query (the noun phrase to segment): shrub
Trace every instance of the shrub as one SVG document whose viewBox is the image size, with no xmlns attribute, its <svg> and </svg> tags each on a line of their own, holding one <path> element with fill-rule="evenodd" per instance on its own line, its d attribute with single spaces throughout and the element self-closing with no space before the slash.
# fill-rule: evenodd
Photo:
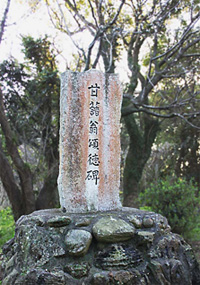
<svg viewBox="0 0 200 285">
<path fill-rule="evenodd" d="M 140 204 L 151 207 L 152 210 L 161 214 L 167 218 L 170 225 L 173 231 L 180 234 L 187 236 L 190 230 L 191 230 L 195 227 L 199 217 L 200 198 L 196 196 L 199 189 L 191 182 L 193 181 L 188 182 L 182 178 L 178 178 L 174 176 L 167 176 L 165 180 L 160 180 L 155 183 L 150 184 L 150 187 L 145 190 L 144 193 L 141 193 L 139 198 Z"/>
</svg>

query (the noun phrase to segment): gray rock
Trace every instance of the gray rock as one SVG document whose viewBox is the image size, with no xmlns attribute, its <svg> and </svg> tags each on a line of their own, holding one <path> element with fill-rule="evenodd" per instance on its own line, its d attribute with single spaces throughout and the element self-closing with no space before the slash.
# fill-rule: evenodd
<svg viewBox="0 0 200 285">
<path fill-rule="evenodd" d="M 140 265 L 144 261 L 142 257 L 141 253 L 132 246 L 119 245 L 113 244 L 115 245 L 110 245 L 106 247 L 102 250 L 97 253 L 95 261 L 95 266 L 102 269 L 107 270 L 119 270 L 123 269 L 134 268 Z"/>
<path fill-rule="evenodd" d="M 51 271 L 38 269 L 35 269 L 28 272 L 26 273 L 28 274 L 21 274 L 14 283 L 10 283 L 9 285 L 11 284 L 22 285 L 34 285 L 38 284 L 57 285 L 74 285 L 78 284 L 77 282 L 73 277 L 59 269 Z"/>
<path fill-rule="evenodd" d="M 109 217 L 105 217 L 100 219 L 93 227 L 93 233 L 96 239 L 101 242 L 107 242 L 111 243 L 129 240 L 130 239 L 132 238 L 135 232 L 135 230 L 134 226 L 129 225 L 126 221 L 111 216 Z"/>
<path fill-rule="evenodd" d="M 130 223 L 131 223 L 137 228 L 141 228 L 142 224 L 142 221 L 136 216 L 130 216 L 129 219 Z"/>
<path fill-rule="evenodd" d="M 23 224 L 30 224 L 30 223 L 40 226 L 44 226 L 44 221 L 42 217 L 43 216 L 36 216 L 32 215 L 34 216 L 22 216 L 17 222 L 17 226 L 19 226 Z"/>
<path fill-rule="evenodd" d="M 19 274 L 19 272 L 14 268 L 9 275 L 8 274 L 4 280 L 3 279 L 2 285 L 8 285 L 15 284 L 15 281 L 17 277 Z"/>
<path fill-rule="evenodd" d="M 156 214 L 155 217 L 155 222 L 159 227 L 163 232 L 166 228 L 167 228 L 169 227 L 168 222 L 166 218 L 160 215 Z"/>
<path fill-rule="evenodd" d="M 154 223 L 153 219 L 147 216 L 146 215 L 143 219 L 143 226 L 147 228 L 149 228 L 153 227 Z"/>
<path fill-rule="evenodd" d="M 67 247 L 67 250 L 70 255 L 78 256 L 82 256 L 86 254 L 90 246 L 92 240 L 92 236 L 90 232 L 83 230 L 73 229 L 75 230 L 69 230 L 65 238 L 65 242 Z"/>
<path fill-rule="evenodd" d="M 47 221 L 47 225 L 51 227 L 62 227 L 70 224 L 71 222 L 71 221 L 70 217 L 63 216 L 60 216 L 51 218 Z"/>
<path fill-rule="evenodd" d="M 140 230 L 137 232 L 137 236 L 138 235 L 140 239 L 140 243 L 152 243 L 154 239 L 155 235 L 155 232 L 153 232 Z"/>
<path fill-rule="evenodd" d="M 114 284 L 125 285 L 123 284 L 130 285 L 145 285 L 149 283 L 146 283 L 144 278 L 142 278 L 141 274 L 136 270 L 129 271 L 123 270 L 119 270 L 121 271 L 111 271 L 113 272 L 102 271 L 95 274 L 94 274 L 92 282 L 92 285 L 110 285 Z"/>
<path fill-rule="evenodd" d="M 79 279 L 83 277 L 88 275 L 90 269 L 90 265 L 86 262 L 81 262 L 77 263 L 71 263 L 67 265 L 66 264 L 65 271 L 65 272 L 69 273 L 72 276 Z"/>
<path fill-rule="evenodd" d="M 6 265 L 6 269 L 5 267 L 6 271 L 11 271 L 9 270 L 15 267 L 15 263 L 17 255 L 17 253 L 15 253 L 10 259 L 10 261 L 9 259 Z"/>
<path fill-rule="evenodd" d="M 86 219 L 81 219 L 76 222 L 75 226 L 78 227 L 82 227 L 90 225 L 91 221 L 90 219 L 84 218 Z"/>
<path fill-rule="evenodd" d="M 102 212 L 71 214 L 64 215 L 59 209 L 44 210 L 35 212 L 19 219 L 16 225 L 15 237 L 4 245 L 1 258 L 2 276 L 2 285 L 33 285 L 37 284 L 70 285 L 117 285 L 149 285 L 154 284 L 183 285 L 200 284 L 200 270 L 191 247 L 178 235 L 171 233 L 166 219 L 158 214 L 131 208 L 121 209 L 123 210 Z M 70 217 L 71 223 L 64 226 L 49 226 L 47 222 L 52 219 L 56 224 L 60 217 Z M 144 217 L 153 219 L 154 223 L 150 228 L 143 226 Z M 96 235 L 96 239 L 91 236 L 92 229 Z M 131 223 L 131 217 L 133 224 L 137 227 L 136 232 Z M 76 227 L 84 225 L 85 229 Z M 88 225 L 86 220 L 91 220 Z"/>
</svg>

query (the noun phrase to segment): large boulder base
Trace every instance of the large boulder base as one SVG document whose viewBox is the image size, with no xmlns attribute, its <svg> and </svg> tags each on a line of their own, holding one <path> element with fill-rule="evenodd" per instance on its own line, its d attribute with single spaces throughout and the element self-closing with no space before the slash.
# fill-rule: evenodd
<svg viewBox="0 0 200 285">
<path fill-rule="evenodd" d="M 131 208 L 121 208 L 120 210 L 103 212 L 74 214 L 64 213 L 59 209 L 44 210 L 35 212 L 30 215 L 21 217 L 16 224 L 16 231 L 14 239 L 5 244 L 3 250 L 3 278 L 2 285 L 19 284 L 28 285 L 35 284 L 72 285 L 77 284 L 94 285 L 119 284 L 142 285 L 171 285 L 200 285 L 200 273 L 199 266 L 195 258 L 191 247 L 179 235 L 172 233 L 166 219 L 158 214 Z"/>
</svg>

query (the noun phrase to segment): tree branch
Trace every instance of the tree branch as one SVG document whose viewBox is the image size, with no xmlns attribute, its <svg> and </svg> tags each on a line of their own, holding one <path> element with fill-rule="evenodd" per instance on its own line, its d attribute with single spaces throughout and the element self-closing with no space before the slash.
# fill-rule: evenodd
<svg viewBox="0 0 200 285">
<path fill-rule="evenodd" d="M 106 31 L 116 22 L 122 8 L 125 2 L 125 0 L 122 0 L 122 1 L 115 15 L 111 21 L 107 24 L 104 26 L 100 26 L 93 40 L 89 46 L 88 51 L 86 63 L 84 71 L 88 70 L 90 66 L 90 62 L 92 50 L 95 44 L 99 37 L 103 36 Z M 67 1 L 69 0 L 64 0 Z"/>
<path fill-rule="evenodd" d="M 98 27 L 98 25 L 97 20 L 95 16 L 94 9 L 90 0 L 88 0 L 92 13 L 92 16 L 95 22 L 97 29 Z"/>
<path fill-rule="evenodd" d="M 25 198 L 26 205 L 25 206 L 26 213 L 30 213 L 35 210 L 35 200 L 32 185 L 32 178 L 30 170 L 28 166 L 23 162 L 22 158 L 21 158 L 16 145 L 14 141 L 14 136 L 11 129 L 5 114 L 4 110 L 3 95 L 1 89 L 0 90 L 0 122 L 5 138 L 7 149 L 10 156 L 11 157 L 14 164 L 19 175 L 20 180 L 22 188 L 23 194 Z"/>
<path fill-rule="evenodd" d="M 79 46 L 74 40 L 72 36 L 72 34 L 69 29 L 67 23 L 66 23 L 64 14 L 59 2 L 57 1 L 56 1 L 60 12 L 65 25 L 65 27 L 66 31 L 72 42 L 77 49 L 81 51 L 85 59 L 86 59 L 85 51 L 81 48 Z"/>
<path fill-rule="evenodd" d="M 7 0 L 7 5 L 4 12 L 2 21 L 1 22 L 0 29 L 1 27 L 0 32 L 0 45 L 3 37 L 3 36 L 6 24 L 6 22 L 9 10 L 11 0 Z"/>
<path fill-rule="evenodd" d="M 150 111 L 144 108 L 140 108 L 130 107 L 131 106 L 123 108 L 122 109 L 122 117 L 127 116 L 134 113 L 144 113 L 155 117 L 167 119 L 168 118 L 178 117 L 182 119 L 192 126 L 198 129 L 200 129 L 198 126 L 194 125 L 185 118 L 187 117 L 191 118 L 195 117 L 200 116 L 200 112 L 185 113 L 183 114 L 178 113 L 174 112 L 167 114 L 162 114 Z"/>
<path fill-rule="evenodd" d="M 75 13 L 79 18 L 87 27 L 91 34 L 94 35 L 94 30 L 96 30 L 96 27 L 91 23 L 86 20 L 85 17 L 80 14 L 78 10 L 75 2 L 74 1 L 74 5 L 69 1 L 71 0 L 64 0 Z"/>
<path fill-rule="evenodd" d="M 99 46 L 97 55 L 95 60 L 93 64 L 92 63 L 92 68 L 94 68 L 95 69 L 97 64 L 98 64 L 99 59 L 101 54 L 102 44 L 102 38 L 100 38 Z"/>
<path fill-rule="evenodd" d="M 2 147 L 1 138 L 0 140 L 0 163 L 1 167 L 0 176 L 2 182 L 5 190 L 8 196 L 10 202 L 12 206 L 13 212 L 14 217 L 15 221 L 22 215 L 25 214 L 25 213 L 22 200 L 22 196 L 20 191 L 15 181 L 15 179 L 12 168 L 11 167 L 8 160 L 5 155 Z"/>
</svg>

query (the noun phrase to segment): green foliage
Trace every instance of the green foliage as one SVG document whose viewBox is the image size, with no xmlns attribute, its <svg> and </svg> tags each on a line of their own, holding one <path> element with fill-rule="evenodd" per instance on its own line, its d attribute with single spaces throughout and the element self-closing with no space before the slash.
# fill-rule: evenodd
<svg viewBox="0 0 200 285">
<path fill-rule="evenodd" d="M 30 36 L 26 36 L 28 37 L 22 37 L 23 47 L 24 45 L 23 53 L 24 51 L 25 56 L 32 64 L 37 66 L 38 71 L 40 71 L 40 73 L 43 69 L 47 69 L 52 72 L 52 69 L 56 69 L 55 58 L 55 56 L 52 49 L 51 50 L 51 45 L 50 40 L 49 42 L 46 35 L 44 38 L 35 39 Z"/>
<path fill-rule="evenodd" d="M 5 209 L 0 211 L 0 253 L 2 247 L 5 242 L 14 237 L 14 235 L 15 225 L 14 220 L 11 209 L 9 208 Z"/>
<path fill-rule="evenodd" d="M 23 49 L 26 61 L 22 64 L 11 58 L 5 61 L 0 64 L 0 82 L 4 96 L 4 103 L 8 120 L 14 135 L 13 139 L 17 146 L 22 148 L 18 150 L 22 158 L 25 162 L 30 167 L 33 174 L 33 184 L 34 190 L 38 190 L 44 184 L 44 180 L 49 174 L 52 165 L 57 165 L 58 157 L 58 137 L 59 115 L 59 96 L 60 82 L 58 72 L 56 65 L 55 52 L 52 48 L 51 44 L 46 37 L 37 39 L 29 37 L 22 37 Z M 2 142 L 4 142 L 4 134 L 0 132 Z M 3 143 L 5 153 L 8 154 L 5 143 Z"/>
<path fill-rule="evenodd" d="M 169 223 L 172 228 L 172 231 L 176 232 L 185 236 L 194 228 L 196 227 L 199 217 L 200 198 L 196 196 L 198 189 L 192 182 L 193 181 L 188 182 L 184 179 L 175 177 L 171 175 L 162 180 L 150 184 L 150 187 L 145 190 L 143 194 L 142 192 L 139 199 L 141 204 L 146 206 L 150 206 L 152 210 L 161 214 L 167 217 Z"/>
<path fill-rule="evenodd" d="M 187 240 L 192 241 L 199 241 L 200 237 L 200 215 L 198 215 L 197 222 L 195 228 L 194 228 L 189 232 L 188 232 L 187 236 Z"/>
</svg>

